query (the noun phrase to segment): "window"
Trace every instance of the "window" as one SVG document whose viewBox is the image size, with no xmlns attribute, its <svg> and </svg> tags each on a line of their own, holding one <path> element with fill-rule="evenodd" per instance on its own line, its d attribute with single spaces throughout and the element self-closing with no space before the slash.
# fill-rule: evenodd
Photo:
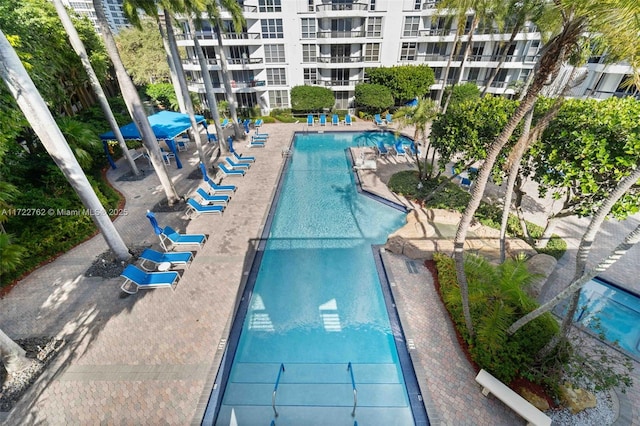
<svg viewBox="0 0 640 426">
<path fill-rule="evenodd" d="M 307 85 L 313 85 L 317 84 L 317 69 L 315 68 L 305 68 L 303 69 L 304 79 L 304 84 Z"/>
<path fill-rule="evenodd" d="M 403 36 L 406 37 L 415 37 L 418 35 L 418 31 L 420 19 L 420 17 L 405 17 L 404 29 Z"/>
<path fill-rule="evenodd" d="M 531 69 L 521 69 L 519 79 L 520 81 L 525 82 L 527 81 L 531 72 Z"/>
<path fill-rule="evenodd" d="M 282 19 L 261 19 L 262 38 L 266 39 L 275 38 L 284 38 L 283 32 L 283 28 Z"/>
<path fill-rule="evenodd" d="M 315 18 L 302 18 L 301 37 L 303 39 L 316 38 L 316 22 Z"/>
<path fill-rule="evenodd" d="M 286 73 L 284 68 L 271 68 L 266 70 L 267 74 L 267 85 L 286 85 Z"/>
<path fill-rule="evenodd" d="M 314 0 L 308 0 L 308 10 L 309 12 L 313 12 L 314 10 Z"/>
<path fill-rule="evenodd" d="M 469 68 L 468 70 L 467 81 L 471 83 L 477 83 L 479 75 L 480 68 Z"/>
<path fill-rule="evenodd" d="M 230 46 L 229 49 L 230 54 L 229 59 L 235 61 L 232 63 L 242 63 L 247 60 L 248 60 L 249 56 L 249 51 L 247 46 Z M 215 55 L 215 50 L 211 49 L 211 53 Z"/>
<path fill-rule="evenodd" d="M 311 63 L 316 62 L 317 50 L 316 45 L 314 44 L 304 44 L 302 45 L 303 51 L 303 63 Z"/>
<path fill-rule="evenodd" d="M 259 11 L 262 12 L 281 12 L 281 0 L 259 0 Z"/>
<path fill-rule="evenodd" d="M 369 10 L 371 11 L 375 11 L 376 9 L 376 0 L 370 0 Z"/>
<path fill-rule="evenodd" d="M 279 63 L 286 62 L 285 57 L 285 48 L 284 44 L 275 44 L 271 45 L 264 45 L 265 55 L 265 63 Z"/>
<path fill-rule="evenodd" d="M 382 17 L 371 17 L 369 18 L 368 19 L 367 28 L 367 32 L 366 36 L 369 37 L 381 37 Z"/>
<path fill-rule="evenodd" d="M 484 51 L 484 47 L 485 43 L 483 42 L 474 42 L 472 46 L 472 49 L 471 56 L 470 60 L 475 61 L 480 61 L 484 58 L 482 58 Z"/>
<path fill-rule="evenodd" d="M 364 61 L 367 62 L 375 62 L 379 61 L 379 54 L 380 44 L 378 43 L 367 43 L 366 45 L 365 43 L 364 56 Z"/>
<path fill-rule="evenodd" d="M 334 92 L 335 101 L 334 108 L 339 109 L 347 109 L 350 107 L 349 102 L 349 92 L 347 91 L 338 91 Z"/>
<path fill-rule="evenodd" d="M 401 61 L 414 61 L 416 58 L 416 51 L 417 43 L 413 42 L 406 42 L 402 44 L 400 58 Z"/>
<path fill-rule="evenodd" d="M 420 10 L 421 8 L 421 0 L 415 0 L 414 6 L 414 10 Z"/>
<path fill-rule="evenodd" d="M 431 30 L 430 35 L 446 35 L 447 29 L 447 21 L 445 17 L 434 17 L 436 16 L 432 17 L 430 26 Z"/>
<path fill-rule="evenodd" d="M 437 42 L 433 43 L 427 43 L 426 46 L 426 52 L 425 50 L 426 55 L 430 55 L 434 58 L 441 56 L 445 56 L 446 55 L 446 51 L 447 45 L 445 42 Z"/>
<path fill-rule="evenodd" d="M 269 92 L 269 100 L 270 108 L 283 108 L 289 106 L 288 95 L 286 90 L 273 90 Z"/>
</svg>

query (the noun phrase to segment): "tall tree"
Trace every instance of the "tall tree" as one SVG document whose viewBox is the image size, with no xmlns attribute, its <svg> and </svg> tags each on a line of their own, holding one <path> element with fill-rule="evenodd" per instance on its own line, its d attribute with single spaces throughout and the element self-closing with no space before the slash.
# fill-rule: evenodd
<svg viewBox="0 0 640 426">
<path fill-rule="evenodd" d="M 4 34 L 0 32 L 0 75 L 17 102 L 31 126 L 49 153 L 78 195 L 84 205 L 91 213 L 91 217 L 107 243 L 118 259 L 125 260 L 129 258 L 130 254 L 124 242 L 114 226 L 65 140 L 48 108 L 20 60 L 10 44 Z"/>
<path fill-rule="evenodd" d="M 640 4 L 634 0 L 563 0 L 556 2 L 557 17 L 561 23 L 559 32 L 546 44 L 538 61 L 534 78 L 520 104 L 501 133 L 488 149 L 485 161 L 472 188 L 472 197 L 460 221 L 454 242 L 454 255 L 456 262 L 456 270 L 461 292 L 465 322 L 469 333 L 473 335 L 473 330 L 468 301 L 468 287 L 464 270 L 463 255 L 464 246 L 469 227 L 482 198 L 494 164 L 503 148 L 528 110 L 532 107 L 538 94 L 550 77 L 555 76 L 569 53 L 584 34 L 599 34 L 600 39 L 606 40 L 609 52 L 613 56 L 619 58 L 629 57 L 637 53 L 638 47 L 634 41 L 637 37 L 639 22 L 637 17 L 640 12 Z"/>
<path fill-rule="evenodd" d="M 101 0 L 92 0 L 98 22 L 107 51 L 112 62 L 116 73 L 116 77 L 127 108 L 142 138 L 143 143 L 148 152 L 151 163 L 159 179 L 167 198 L 168 205 L 174 205 L 180 198 L 168 174 L 157 139 L 149 123 L 145 110 L 138 93 L 122 62 L 112 33 L 106 18 Z"/>
<path fill-rule="evenodd" d="M 139 176 L 140 172 L 137 167 L 134 160 L 129 152 L 117 122 L 110 107 L 106 96 L 103 90 L 99 80 L 92 66 L 85 48 L 61 0 L 53 0 L 54 5 L 62 23 L 68 35 L 70 43 L 79 57 L 88 76 L 92 88 L 98 99 L 102 111 L 105 116 L 128 163 L 134 175 Z"/>
<path fill-rule="evenodd" d="M 0 359 L 8 373 L 15 373 L 25 369 L 31 365 L 30 362 L 26 356 L 26 352 L 0 329 Z"/>
</svg>

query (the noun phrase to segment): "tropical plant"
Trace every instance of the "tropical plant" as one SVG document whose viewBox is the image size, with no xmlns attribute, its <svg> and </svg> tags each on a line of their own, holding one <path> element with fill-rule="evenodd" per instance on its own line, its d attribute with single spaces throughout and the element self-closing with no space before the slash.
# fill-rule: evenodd
<svg viewBox="0 0 640 426">
<path fill-rule="evenodd" d="M 117 43 L 121 58 L 125 67 L 129 72 L 134 83 L 139 86 L 156 83 L 165 83 L 170 80 L 170 73 L 164 52 L 162 43 L 162 39 L 155 23 L 150 19 L 144 19 L 140 21 L 140 27 L 134 26 L 121 29 L 115 38 Z"/>
<path fill-rule="evenodd" d="M 487 150 L 487 155 L 472 188 L 472 198 L 460 221 L 454 242 L 454 251 L 466 325 L 470 333 L 474 333 L 469 311 L 467 285 L 463 263 L 463 251 L 467 233 L 475 212 L 479 205 L 496 160 L 525 114 L 533 105 L 539 93 L 549 78 L 554 76 L 584 35 L 598 34 L 599 39 L 606 43 L 608 53 L 617 59 L 637 57 L 638 44 L 633 42 L 637 36 L 640 23 L 637 19 L 640 9 L 640 4 L 632 0 L 611 0 L 604 2 L 597 0 L 566 0 L 556 3 L 555 11 L 557 19 L 560 23 L 558 31 L 545 46 L 538 61 L 534 78 L 521 102 L 499 135 Z"/>
<path fill-rule="evenodd" d="M 413 65 L 401 65 L 403 66 L 386 67 L 382 67 L 367 69 L 366 73 L 370 83 L 385 86 L 390 90 L 393 97 L 395 105 L 402 105 L 408 101 L 425 96 L 429 91 L 435 80 L 433 69 L 426 65 L 415 66 Z"/>
<path fill-rule="evenodd" d="M 362 83 L 355 86 L 355 102 L 357 107 L 369 113 L 379 113 L 386 110 L 394 105 L 394 100 L 391 91 L 388 87 L 378 84 Z"/>
</svg>

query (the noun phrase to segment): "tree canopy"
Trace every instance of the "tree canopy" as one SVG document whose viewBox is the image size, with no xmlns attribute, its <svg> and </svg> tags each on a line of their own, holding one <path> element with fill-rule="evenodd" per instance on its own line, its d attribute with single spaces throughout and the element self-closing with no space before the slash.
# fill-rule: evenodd
<svg viewBox="0 0 640 426">
<path fill-rule="evenodd" d="M 291 102 L 292 110 L 296 112 L 314 112 L 332 108 L 335 102 L 335 99 L 332 91 L 328 88 L 316 86 L 308 86 L 296 86 L 291 89 Z"/>
<path fill-rule="evenodd" d="M 362 83 L 355 86 L 355 102 L 358 107 L 370 113 L 379 113 L 393 106 L 394 104 L 394 100 L 391 91 L 388 87 L 378 84 Z"/>
<path fill-rule="evenodd" d="M 116 38 L 117 43 L 121 58 L 127 70 L 130 74 L 135 84 L 141 85 L 166 82 L 170 81 L 170 72 L 158 27 L 154 21 L 150 19 L 141 20 L 141 29 L 133 27 L 124 29 L 120 31 Z"/>
<path fill-rule="evenodd" d="M 413 66 L 415 65 L 404 65 L 400 66 L 375 68 L 365 70 L 371 84 L 378 84 L 386 87 L 390 90 L 396 105 L 400 105 L 405 103 L 418 97 L 422 97 L 430 91 L 430 86 L 434 84 L 435 80 L 434 72 L 429 66 L 425 65 Z"/>
</svg>

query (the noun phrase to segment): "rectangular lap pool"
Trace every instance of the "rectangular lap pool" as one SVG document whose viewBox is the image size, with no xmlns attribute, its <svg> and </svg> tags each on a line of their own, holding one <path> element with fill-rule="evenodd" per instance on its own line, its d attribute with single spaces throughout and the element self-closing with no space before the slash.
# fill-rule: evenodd
<svg viewBox="0 0 640 426">
<path fill-rule="evenodd" d="M 354 181 L 348 147 L 357 146 L 359 133 L 296 134 L 269 230 L 267 242 L 252 270 L 248 289 L 252 288 L 243 317 L 235 319 L 243 324 L 237 346 L 230 342 L 224 363 L 233 365 L 212 395 L 203 423 L 222 425 L 304 425 L 401 425 L 427 424 L 426 413 L 414 419 L 394 336 L 401 332 L 391 325 L 371 246 L 384 243 L 388 235 L 405 223 L 405 213 L 358 193 Z"/>
</svg>

